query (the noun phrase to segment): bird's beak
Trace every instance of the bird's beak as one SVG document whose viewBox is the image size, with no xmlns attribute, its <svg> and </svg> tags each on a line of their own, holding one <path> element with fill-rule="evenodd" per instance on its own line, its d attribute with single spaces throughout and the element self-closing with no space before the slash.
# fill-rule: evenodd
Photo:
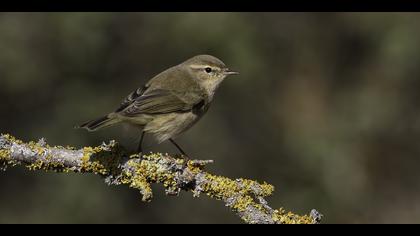
<svg viewBox="0 0 420 236">
<path fill-rule="evenodd" d="M 231 69 L 226 69 L 224 72 L 225 75 L 237 75 L 240 73 L 238 72 L 229 70 Z"/>
</svg>

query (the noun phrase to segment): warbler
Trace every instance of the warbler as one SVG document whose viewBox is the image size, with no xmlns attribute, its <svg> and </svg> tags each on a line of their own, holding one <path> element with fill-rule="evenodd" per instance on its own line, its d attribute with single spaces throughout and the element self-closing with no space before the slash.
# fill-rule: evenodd
<svg viewBox="0 0 420 236">
<path fill-rule="evenodd" d="M 219 59 L 210 55 L 197 55 L 185 61 L 162 72 L 151 79 L 143 86 L 135 90 L 127 96 L 116 110 L 102 117 L 86 122 L 76 128 L 83 128 L 89 131 L 94 131 L 120 123 L 129 123 L 138 127 L 141 133 L 140 141 L 136 152 L 142 153 L 142 144 L 145 133 L 152 134 L 159 143 L 169 140 L 184 156 L 189 157 L 186 153 L 173 139 L 193 126 L 207 111 L 213 100 L 215 92 L 221 83 L 227 76 L 239 74 L 238 72 L 232 71 Z"/>
</svg>

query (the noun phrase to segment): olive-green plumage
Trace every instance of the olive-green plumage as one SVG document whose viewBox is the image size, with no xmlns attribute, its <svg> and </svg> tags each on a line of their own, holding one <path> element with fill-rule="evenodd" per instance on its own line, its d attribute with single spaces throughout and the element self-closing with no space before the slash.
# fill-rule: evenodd
<svg viewBox="0 0 420 236">
<path fill-rule="evenodd" d="M 119 108 L 105 116 L 82 124 L 79 128 L 84 128 L 90 131 L 93 131 L 119 123 L 124 122 L 130 123 L 135 125 L 145 132 L 153 134 L 159 143 L 175 137 L 188 129 L 197 122 L 208 109 L 213 99 L 214 94 L 220 84 L 228 75 L 237 74 L 237 72 L 230 71 L 221 60 L 209 55 L 198 55 L 178 65 L 172 67 L 153 77 L 147 84 L 128 95 L 122 103 Z"/>
</svg>

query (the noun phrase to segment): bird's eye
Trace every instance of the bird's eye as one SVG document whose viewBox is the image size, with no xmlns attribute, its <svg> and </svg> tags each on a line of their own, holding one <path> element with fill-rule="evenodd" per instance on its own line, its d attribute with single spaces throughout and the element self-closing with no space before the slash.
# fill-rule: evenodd
<svg viewBox="0 0 420 236">
<path fill-rule="evenodd" d="M 207 73 L 211 73 L 212 71 L 213 70 L 209 67 L 206 67 L 205 70 Z"/>
</svg>

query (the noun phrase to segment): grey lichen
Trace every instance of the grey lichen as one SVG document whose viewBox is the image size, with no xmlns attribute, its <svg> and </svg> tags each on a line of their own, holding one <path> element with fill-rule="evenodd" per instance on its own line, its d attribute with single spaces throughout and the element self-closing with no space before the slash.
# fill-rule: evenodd
<svg viewBox="0 0 420 236">
<path fill-rule="evenodd" d="M 281 208 L 276 210 L 271 208 L 264 197 L 270 196 L 274 190 L 273 186 L 269 184 L 241 178 L 234 180 L 226 177 L 213 175 L 205 171 L 205 166 L 214 161 L 208 160 L 191 160 L 186 163 L 183 159 L 175 158 L 169 154 L 155 153 L 141 156 L 137 155 L 128 155 L 123 148 L 114 141 L 95 147 L 86 147 L 79 149 L 72 147 L 50 147 L 43 138 L 36 142 L 25 143 L 9 135 L 0 135 L 0 168 L 23 165 L 32 170 L 43 170 L 63 172 L 93 173 L 104 177 L 107 184 L 117 185 L 124 184 L 139 190 L 143 201 L 150 201 L 153 196 L 151 184 L 158 183 L 164 185 L 166 195 L 177 195 L 182 191 L 191 191 L 194 197 L 204 194 L 214 199 L 221 200 L 245 222 L 253 224 L 288 224 L 292 223 L 307 224 L 319 223 L 322 215 L 313 209 L 311 214 L 302 216 L 286 211 Z"/>
</svg>

